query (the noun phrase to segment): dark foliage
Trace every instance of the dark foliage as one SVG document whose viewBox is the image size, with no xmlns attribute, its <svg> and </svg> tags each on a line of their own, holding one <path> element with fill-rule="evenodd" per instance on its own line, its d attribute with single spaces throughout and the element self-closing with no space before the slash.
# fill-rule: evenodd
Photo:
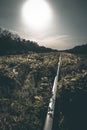
<svg viewBox="0 0 87 130">
<path fill-rule="evenodd" d="M 53 52 L 58 50 L 53 50 L 49 48 L 43 47 L 45 46 L 40 46 L 35 42 L 29 40 L 21 39 L 17 34 L 13 34 L 10 32 L 6 30 L 2 30 L 0 27 L 0 55 L 7 55 L 14 54 L 12 55 L 17 54 L 21 54 L 31 52 L 35 52 L 40 53 L 38 52 L 42 53 L 47 52 Z"/>
<path fill-rule="evenodd" d="M 78 54 L 86 54 L 87 56 L 87 42 L 85 45 L 77 46 L 72 49 L 66 50 L 66 52 Z"/>
</svg>

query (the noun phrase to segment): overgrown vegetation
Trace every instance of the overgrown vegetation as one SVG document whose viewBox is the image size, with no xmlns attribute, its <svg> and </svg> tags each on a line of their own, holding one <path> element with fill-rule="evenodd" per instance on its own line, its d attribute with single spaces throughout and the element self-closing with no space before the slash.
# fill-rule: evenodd
<svg viewBox="0 0 87 130">
<path fill-rule="evenodd" d="M 59 55 L 58 53 L 54 53 L 42 54 L 33 53 L 28 55 L 24 55 L 6 56 L 0 57 L 0 130 L 42 130 L 43 128 L 47 110 L 48 105 L 51 94 L 52 86 L 54 77 L 56 73 L 58 59 Z"/>
<path fill-rule="evenodd" d="M 53 130 L 58 130 L 56 129 L 63 130 L 78 130 L 87 129 L 87 122 L 86 124 L 87 116 L 87 59 L 82 56 L 77 56 L 73 54 L 69 54 L 63 53 L 62 56 L 62 62 L 60 74 L 60 80 L 58 84 L 58 96 L 56 104 L 55 117 L 54 125 Z"/>
</svg>

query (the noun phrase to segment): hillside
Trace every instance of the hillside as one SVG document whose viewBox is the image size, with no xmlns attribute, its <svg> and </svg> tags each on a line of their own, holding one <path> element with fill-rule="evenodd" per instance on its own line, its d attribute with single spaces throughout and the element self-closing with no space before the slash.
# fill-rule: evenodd
<svg viewBox="0 0 87 130">
<path fill-rule="evenodd" d="M 87 55 L 87 44 L 85 44 L 83 45 L 74 47 L 74 48 L 64 51 L 67 52 L 77 54 L 83 54 Z"/>
<path fill-rule="evenodd" d="M 31 41 L 27 41 L 24 39 L 22 39 L 17 35 L 5 30 L 0 29 L 0 130 L 43 130 L 44 125 L 48 108 L 49 101 L 52 94 L 52 89 L 54 78 L 56 74 L 59 56 L 60 55 L 58 51 L 52 49 L 39 46 L 37 43 Z M 59 78 L 57 95 L 55 111 L 54 119 L 53 128 L 52 130 L 83 130 L 87 129 L 87 100 L 86 102 L 87 96 L 87 51 L 86 53 L 87 47 L 87 43 L 86 45 L 78 46 L 72 49 L 64 51 L 68 53 L 61 52 L 62 61 L 61 64 Z"/>
<path fill-rule="evenodd" d="M 57 50 L 53 50 L 49 48 L 47 48 L 43 46 L 39 46 L 38 43 L 28 40 L 27 40 L 20 38 L 17 34 L 7 31 L 9 30 L 3 30 L 1 27 L 0 30 L 0 55 L 12 55 L 16 54 L 14 55 L 19 54 L 23 54 L 31 52 L 38 52 L 36 53 L 40 52 L 38 53 L 42 52 L 40 53 L 53 52 L 57 52 Z"/>
</svg>

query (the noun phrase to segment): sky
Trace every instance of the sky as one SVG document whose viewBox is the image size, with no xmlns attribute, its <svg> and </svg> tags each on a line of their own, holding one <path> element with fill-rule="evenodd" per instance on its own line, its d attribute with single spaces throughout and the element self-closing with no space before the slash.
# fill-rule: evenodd
<svg viewBox="0 0 87 130">
<path fill-rule="evenodd" d="M 48 47 L 60 50 L 71 48 L 72 48 L 77 45 L 81 45 L 87 43 L 87 0 L 45 0 L 50 7 L 50 8 L 52 12 L 52 18 L 49 22 L 49 26 L 45 29 L 41 31 L 41 30 L 37 32 L 33 30 L 33 31 L 28 27 L 24 23 L 22 15 L 22 10 L 23 6 L 27 0 L 0 0 L 0 27 L 8 29 L 12 31 L 14 31 L 22 37 L 26 39 L 32 40 L 38 42 L 39 45 Z"/>
</svg>

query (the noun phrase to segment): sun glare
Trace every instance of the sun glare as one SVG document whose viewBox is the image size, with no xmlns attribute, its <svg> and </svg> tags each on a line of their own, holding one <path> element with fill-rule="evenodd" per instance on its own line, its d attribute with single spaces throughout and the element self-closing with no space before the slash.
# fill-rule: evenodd
<svg viewBox="0 0 87 130">
<path fill-rule="evenodd" d="M 27 25 L 31 28 L 35 30 L 38 30 L 46 28 L 49 24 L 51 19 L 52 14 L 51 9 L 47 2 L 44 0 L 28 0 L 24 5 L 22 10 L 23 20 L 26 25 Z"/>
</svg>

